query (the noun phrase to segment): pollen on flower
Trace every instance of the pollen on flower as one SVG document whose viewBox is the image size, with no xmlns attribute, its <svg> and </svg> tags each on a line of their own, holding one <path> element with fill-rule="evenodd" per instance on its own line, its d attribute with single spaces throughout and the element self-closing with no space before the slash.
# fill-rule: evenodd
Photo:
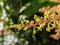
<svg viewBox="0 0 60 45">
<path fill-rule="evenodd" d="M 51 28 L 52 27 L 48 27 L 47 26 L 46 31 L 50 32 Z"/>
<path fill-rule="evenodd" d="M 52 23 L 48 23 L 48 28 L 47 26 L 46 31 L 51 32 L 49 31 L 53 28 L 49 25 Z"/>
</svg>

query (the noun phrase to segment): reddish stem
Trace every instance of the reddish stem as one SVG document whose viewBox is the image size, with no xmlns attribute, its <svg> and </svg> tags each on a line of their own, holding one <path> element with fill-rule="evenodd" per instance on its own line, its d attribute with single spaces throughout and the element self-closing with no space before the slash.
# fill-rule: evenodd
<svg viewBox="0 0 60 45">
<path fill-rule="evenodd" d="M 29 28 L 34 27 L 45 22 L 47 22 L 48 24 L 49 21 L 55 19 L 53 18 L 48 18 L 48 19 L 44 21 L 45 20 L 42 20 L 31 25 L 27 24 L 23 26 L 20 27 L 23 28 L 28 27 Z"/>
</svg>

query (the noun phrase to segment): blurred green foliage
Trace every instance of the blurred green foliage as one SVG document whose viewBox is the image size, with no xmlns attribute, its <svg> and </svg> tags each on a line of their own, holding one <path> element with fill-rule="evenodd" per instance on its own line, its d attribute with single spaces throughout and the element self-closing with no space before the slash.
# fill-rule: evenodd
<svg viewBox="0 0 60 45">
<path fill-rule="evenodd" d="M 2 9 L 0 5 L 0 19 L 2 15 Z"/>
<path fill-rule="evenodd" d="M 14 24 L 18 24 L 19 22 L 18 20 L 19 20 L 19 17 L 20 15 L 23 15 L 23 16 L 26 15 L 28 20 L 29 19 L 30 20 L 30 18 L 32 18 L 33 15 L 36 13 L 38 13 L 38 9 L 43 7 L 43 6 L 47 7 L 47 6 L 53 6 L 54 5 L 60 4 L 60 3 L 51 2 L 49 0 L 3 0 L 4 6 L 3 7 L 6 10 L 6 12 L 9 19 L 12 19 Z M 22 41 L 24 45 L 24 41 L 28 41 L 29 43 L 28 45 L 46 45 L 46 43 L 49 43 L 49 42 L 51 43 L 54 42 L 54 40 L 52 40 L 49 38 L 49 35 L 50 33 L 47 32 L 45 31 L 39 31 L 34 36 L 33 33 L 32 33 L 33 31 L 32 31 L 32 28 L 28 29 L 29 30 L 23 31 L 22 29 L 21 31 L 17 31 L 17 29 L 12 29 L 13 32 L 15 32 L 15 34 L 21 42 L 21 39 L 24 39 Z M 27 3 L 30 3 L 30 5 L 24 10 L 20 13 L 21 8 L 27 4 Z M 2 10 L 0 5 L 0 18 L 2 14 Z M 16 45 L 20 45 L 19 42 L 16 43 Z M 9 9 L 6 8 L 7 5 L 9 7 Z M 7 24 L 10 23 L 9 21 Z M 45 30 L 45 29 L 42 29 Z M 29 17 L 31 17 L 29 18 Z M 51 41 L 53 41 L 51 42 Z M 0 0 L 1 1 L 1 0 Z M 41 12 L 40 12 L 41 13 Z M 43 14 L 42 14 L 43 15 Z M 10 21 L 10 20 L 9 20 Z M 55 41 L 56 42 L 56 41 Z M 17 44 L 18 43 L 18 44 Z M 48 45 L 49 45 L 49 44 Z"/>
</svg>

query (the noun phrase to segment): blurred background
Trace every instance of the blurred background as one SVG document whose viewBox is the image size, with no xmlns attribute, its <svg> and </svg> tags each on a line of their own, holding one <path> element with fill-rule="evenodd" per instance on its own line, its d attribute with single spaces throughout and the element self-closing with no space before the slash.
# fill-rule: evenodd
<svg viewBox="0 0 60 45">
<path fill-rule="evenodd" d="M 57 14 L 55 15 L 60 15 L 60 0 L 0 0 L 0 45 L 60 45 L 60 31 L 59 33 L 60 29 L 60 25 L 59 28 L 56 30 L 59 30 L 55 32 L 55 28 L 53 28 L 53 30 L 49 32 L 45 31 L 45 28 L 48 26 L 44 27 L 44 29 L 41 29 L 44 31 L 40 31 L 40 30 L 36 32 L 34 31 L 33 31 L 32 27 L 25 30 L 21 29 L 21 30 L 14 28 L 10 28 L 9 29 L 10 25 L 18 24 L 18 26 L 21 22 L 21 21 L 25 19 L 30 21 L 33 20 L 35 19 L 33 19 L 34 15 L 41 16 L 43 17 L 45 11 L 52 11 L 51 14 L 53 12 Z M 57 12 L 58 10 L 58 14 Z"/>
</svg>

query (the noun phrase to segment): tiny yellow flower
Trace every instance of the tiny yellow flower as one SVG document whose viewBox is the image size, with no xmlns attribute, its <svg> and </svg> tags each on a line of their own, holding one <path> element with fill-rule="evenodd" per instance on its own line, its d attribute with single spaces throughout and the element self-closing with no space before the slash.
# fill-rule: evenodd
<svg viewBox="0 0 60 45">
<path fill-rule="evenodd" d="M 33 19 L 30 23 L 30 25 L 34 24 L 34 23 Z"/>
<path fill-rule="evenodd" d="M 29 28 L 27 27 L 26 27 L 22 30 L 27 30 Z"/>
<path fill-rule="evenodd" d="M 56 15 L 55 18 L 56 20 L 60 20 L 60 15 Z"/>
<path fill-rule="evenodd" d="M 38 18 L 34 21 L 38 22 L 42 19 Z"/>
<path fill-rule="evenodd" d="M 38 30 L 41 30 L 42 32 L 42 27 L 43 29 L 46 24 L 44 23 L 42 24 L 40 24 L 38 28 L 37 26 Z"/>
<path fill-rule="evenodd" d="M 38 28 L 37 26 L 38 30 L 42 31 L 42 27 L 43 29 L 44 27 L 41 23 Z"/>
<path fill-rule="evenodd" d="M 51 24 L 52 26 L 52 28 L 56 28 L 57 24 L 56 26 L 56 22 L 53 23 L 55 24 Z"/>
<path fill-rule="evenodd" d="M 46 31 L 50 32 L 51 28 L 52 27 L 48 27 L 47 26 Z"/>
<path fill-rule="evenodd" d="M 31 21 L 32 25 L 34 22 L 35 21 Z"/>
<path fill-rule="evenodd" d="M 40 27 L 35 27 L 39 29 L 38 30 L 42 31 L 42 28 Z"/>
<path fill-rule="evenodd" d="M 41 19 L 36 15 L 34 15 L 34 18 L 36 22 L 39 22 Z"/>
<path fill-rule="evenodd" d="M 24 25 L 24 21 L 21 21 L 21 25 Z"/>
<path fill-rule="evenodd" d="M 15 29 L 17 26 L 17 24 L 14 24 Z"/>
<path fill-rule="evenodd" d="M 10 25 L 9 28 L 15 28 L 14 25 Z"/>
<path fill-rule="evenodd" d="M 44 16 L 44 20 L 47 20 L 48 17 L 46 16 Z"/>
<path fill-rule="evenodd" d="M 18 25 L 15 27 L 19 30 L 21 30 L 22 29 L 20 25 Z"/>
<path fill-rule="evenodd" d="M 50 32 L 51 28 L 52 29 L 49 25 L 48 23 L 48 28 L 47 26 L 46 31 Z"/>
<path fill-rule="evenodd" d="M 29 22 L 29 20 L 25 20 L 25 23 L 28 24 Z"/>
<path fill-rule="evenodd" d="M 49 15 L 50 18 L 54 18 L 56 14 L 55 13 L 51 13 L 53 14 Z"/>
<path fill-rule="evenodd" d="M 34 15 L 34 19 L 37 19 L 38 18 L 37 15 Z"/>
<path fill-rule="evenodd" d="M 56 11 L 58 12 L 59 13 L 60 13 L 60 9 Z"/>
<path fill-rule="evenodd" d="M 36 34 L 36 31 L 34 26 L 33 29 L 33 34 Z"/>
<path fill-rule="evenodd" d="M 23 25 L 25 22 L 26 24 L 30 23 L 29 20 L 24 19 L 23 21 Z"/>
<path fill-rule="evenodd" d="M 44 14 L 44 16 L 49 16 L 50 12 L 51 11 L 45 11 Z"/>
<path fill-rule="evenodd" d="M 43 23 L 39 25 L 41 28 L 45 28 L 43 27 L 47 24 Z"/>
<path fill-rule="evenodd" d="M 17 27 L 18 31 L 19 30 L 23 29 L 21 27 Z"/>
<path fill-rule="evenodd" d="M 43 19 L 43 17 L 39 17 L 42 19 Z"/>
</svg>

